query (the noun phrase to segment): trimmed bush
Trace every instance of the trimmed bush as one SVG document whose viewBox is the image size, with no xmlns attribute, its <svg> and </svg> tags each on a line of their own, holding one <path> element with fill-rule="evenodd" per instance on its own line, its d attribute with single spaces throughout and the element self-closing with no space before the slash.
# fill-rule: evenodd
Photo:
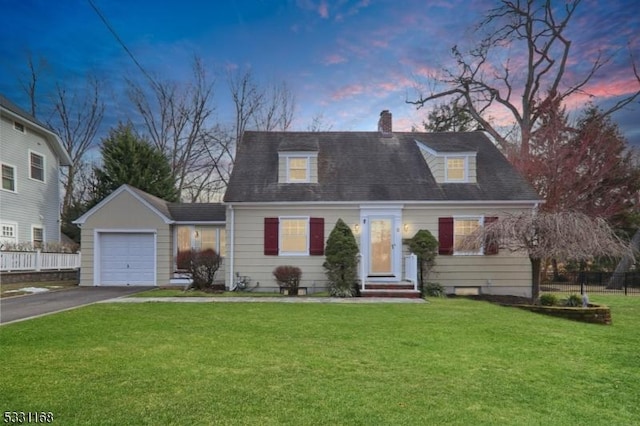
<svg viewBox="0 0 640 426">
<path fill-rule="evenodd" d="M 181 259 L 177 261 L 182 262 L 191 276 L 192 282 L 189 288 L 197 290 L 209 291 L 213 289 L 215 275 L 221 264 L 221 258 L 217 252 L 212 249 L 198 250 L 184 252 Z"/>
<path fill-rule="evenodd" d="M 555 306 L 559 304 L 559 301 L 557 296 L 553 294 L 544 294 L 540 296 L 539 300 L 539 304 L 543 306 Z"/>
<path fill-rule="evenodd" d="M 280 287 L 285 287 L 290 289 L 289 294 L 296 294 L 301 280 L 302 272 L 300 268 L 298 267 L 286 265 L 276 267 L 273 271 L 273 274 Z"/>
<path fill-rule="evenodd" d="M 329 282 L 328 290 L 331 296 L 340 297 L 352 297 L 358 295 L 358 255 L 359 249 L 354 236 L 350 228 L 342 219 L 338 219 L 334 228 L 331 232 L 326 243 L 325 254 L 326 259 L 323 265 Z"/>
<path fill-rule="evenodd" d="M 444 288 L 440 283 L 434 282 L 426 282 L 423 289 L 423 296 L 436 297 L 443 297 L 445 296 L 445 292 Z"/>
<path fill-rule="evenodd" d="M 570 307 L 581 307 L 582 305 L 582 298 L 580 295 L 576 294 L 572 294 L 564 301 L 564 305 Z"/>
<path fill-rule="evenodd" d="M 426 293 L 426 286 L 431 283 L 428 283 L 429 276 L 436 263 L 435 260 L 438 253 L 438 240 L 427 230 L 421 229 L 410 239 L 408 243 L 410 251 L 418 257 L 418 276 L 419 288 L 423 296 L 430 295 Z"/>
</svg>

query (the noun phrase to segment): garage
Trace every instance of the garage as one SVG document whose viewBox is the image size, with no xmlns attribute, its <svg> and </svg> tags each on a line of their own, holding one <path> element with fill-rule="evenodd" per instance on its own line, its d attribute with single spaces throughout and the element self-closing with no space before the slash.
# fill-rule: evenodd
<svg viewBox="0 0 640 426">
<path fill-rule="evenodd" d="M 156 269 L 156 237 L 154 232 L 102 232 L 98 234 L 99 260 L 100 265 L 99 280 L 100 285 L 107 285 L 121 286 L 126 285 L 137 286 L 149 286 L 156 285 L 155 273 Z"/>
</svg>

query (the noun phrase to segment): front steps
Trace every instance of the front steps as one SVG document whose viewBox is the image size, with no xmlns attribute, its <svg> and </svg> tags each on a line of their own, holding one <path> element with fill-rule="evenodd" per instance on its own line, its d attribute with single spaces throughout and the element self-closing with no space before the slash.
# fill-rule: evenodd
<svg viewBox="0 0 640 426">
<path fill-rule="evenodd" d="M 365 290 L 361 290 L 361 297 L 385 297 L 408 298 L 420 298 L 420 291 L 414 290 L 413 284 L 408 283 L 365 283 Z"/>
</svg>

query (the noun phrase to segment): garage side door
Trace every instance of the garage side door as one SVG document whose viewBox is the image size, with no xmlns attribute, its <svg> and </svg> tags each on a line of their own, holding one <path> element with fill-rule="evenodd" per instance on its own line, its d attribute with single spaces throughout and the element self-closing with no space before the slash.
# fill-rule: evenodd
<svg viewBox="0 0 640 426">
<path fill-rule="evenodd" d="M 101 233 L 99 238 L 100 242 L 100 285 L 155 285 L 155 239 L 153 233 Z"/>
</svg>

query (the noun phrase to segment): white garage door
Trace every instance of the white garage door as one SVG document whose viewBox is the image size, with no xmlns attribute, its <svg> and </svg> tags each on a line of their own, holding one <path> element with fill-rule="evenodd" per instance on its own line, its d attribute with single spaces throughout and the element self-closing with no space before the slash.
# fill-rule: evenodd
<svg viewBox="0 0 640 426">
<path fill-rule="evenodd" d="M 100 285 L 155 285 L 155 239 L 153 233 L 103 233 L 99 234 L 100 278 Z"/>
</svg>

